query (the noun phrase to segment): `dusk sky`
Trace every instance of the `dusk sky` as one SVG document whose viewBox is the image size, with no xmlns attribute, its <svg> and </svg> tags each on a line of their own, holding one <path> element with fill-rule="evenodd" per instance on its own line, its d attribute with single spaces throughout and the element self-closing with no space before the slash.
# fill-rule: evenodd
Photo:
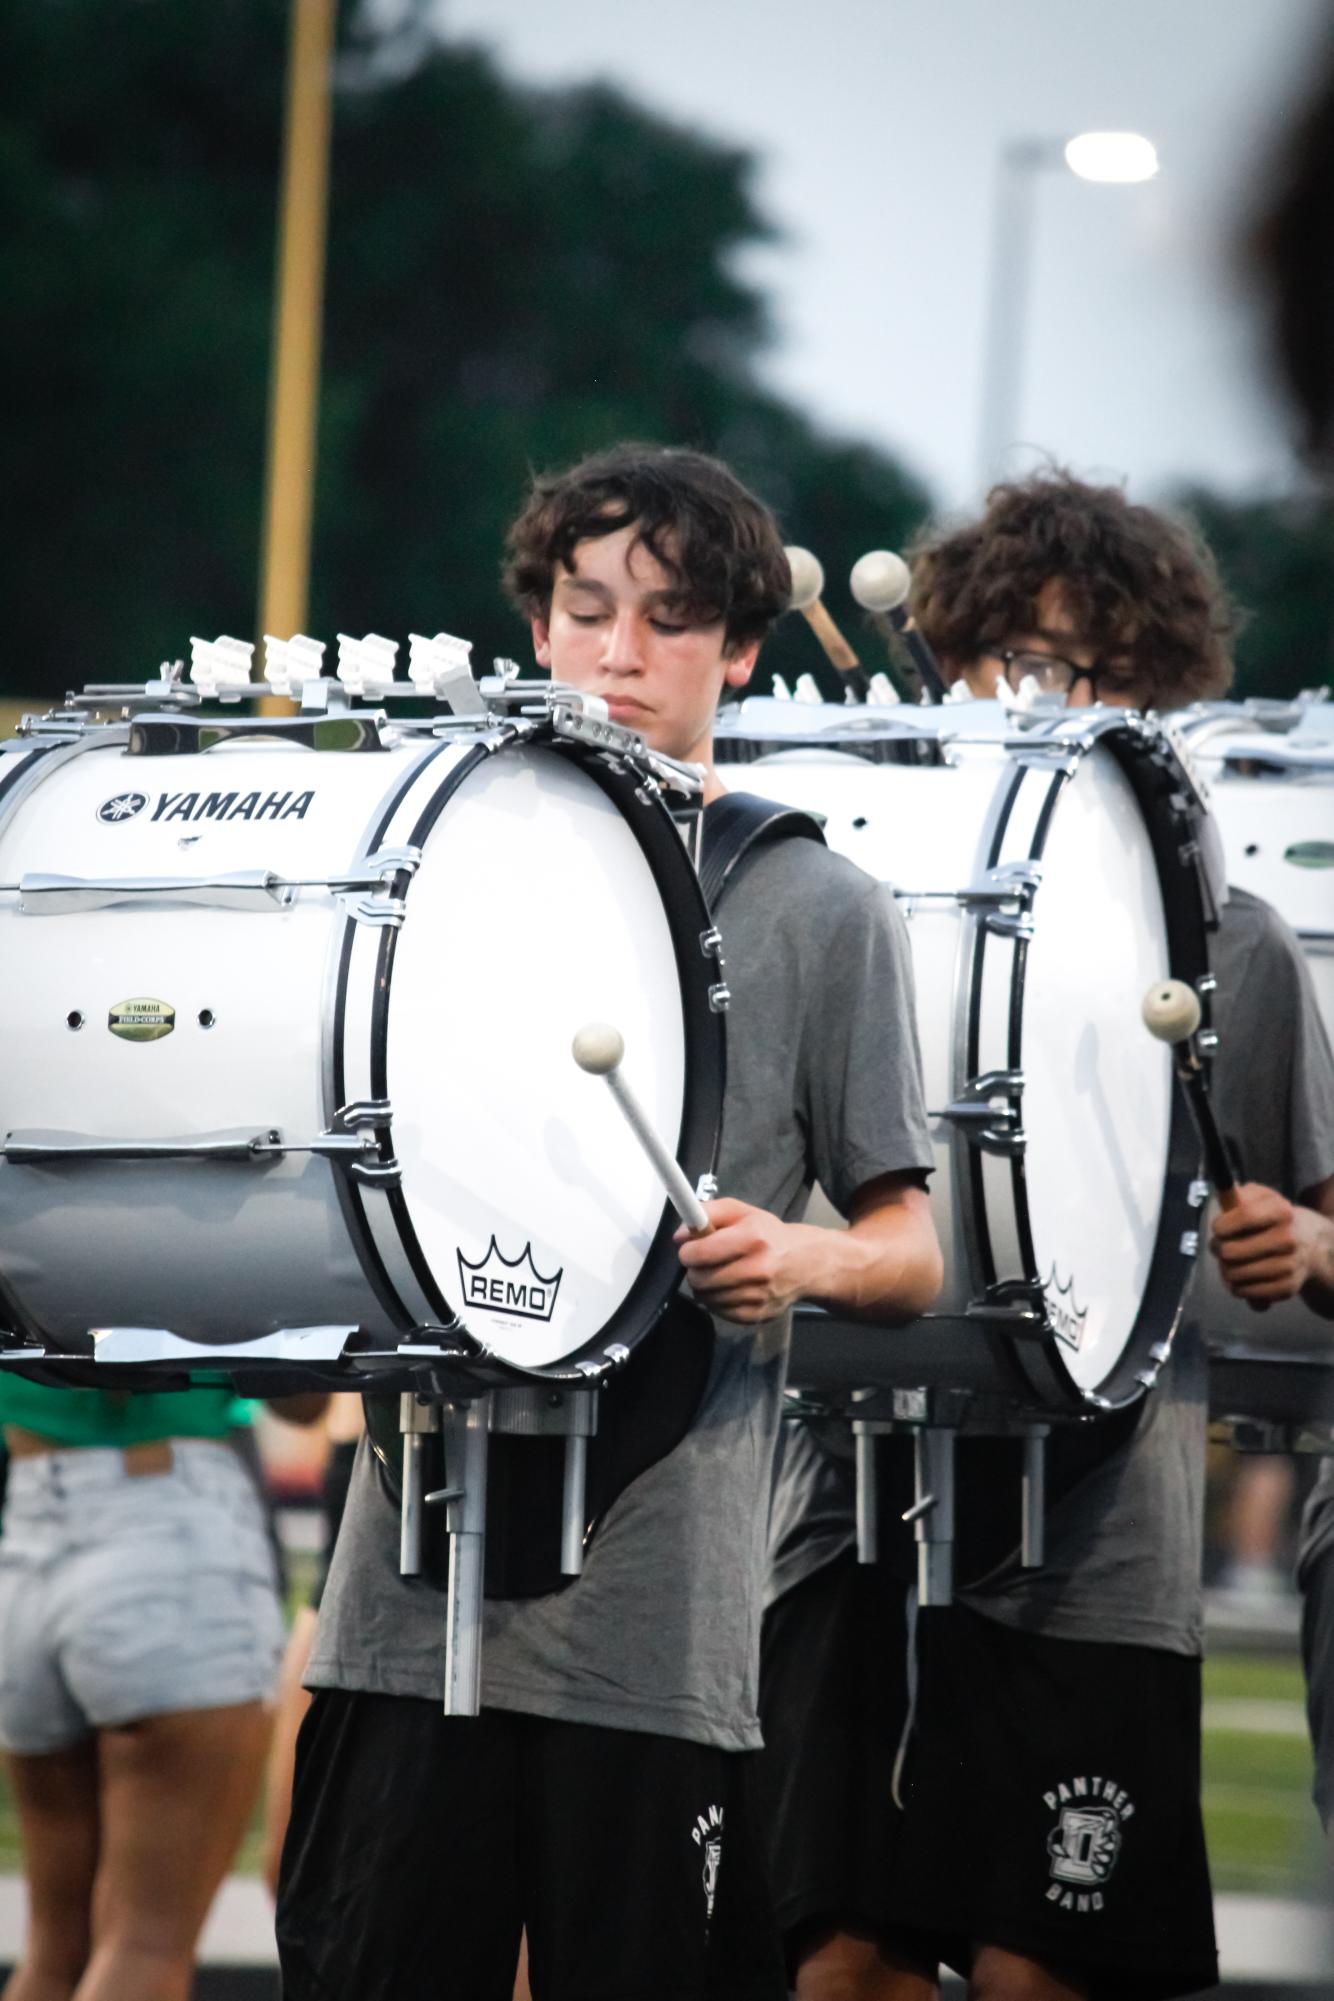
<svg viewBox="0 0 1334 2001">
<path fill-rule="evenodd" d="M 1295 477 L 1280 414 L 1265 394 L 1250 316 L 1229 269 L 1230 247 L 1275 129 L 1297 98 L 1330 11 L 1320 0 L 824 0 L 816 9 L 787 0 L 440 0 L 441 25 L 452 38 L 488 43 L 511 77 L 540 85 L 608 78 L 651 109 L 759 155 L 758 201 L 784 237 L 745 265 L 771 298 L 777 334 L 767 378 L 829 428 L 890 446 L 949 504 L 966 503 L 979 487 L 979 424 L 995 164 L 1000 146 L 1013 137 L 1064 138 L 1082 129 L 1135 128 L 1155 140 L 1163 163 L 1157 180 L 1135 188 L 1089 186 L 1059 167 L 1038 176 L 1022 399 L 1015 437 L 1093 473 L 1126 477 L 1147 496 L 1196 478 L 1234 492 L 1287 488 Z"/>
</svg>

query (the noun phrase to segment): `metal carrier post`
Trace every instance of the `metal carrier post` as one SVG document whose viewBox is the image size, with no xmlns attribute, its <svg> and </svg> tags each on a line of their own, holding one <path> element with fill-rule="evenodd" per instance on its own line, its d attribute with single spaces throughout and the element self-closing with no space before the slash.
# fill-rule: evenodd
<svg viewBox="0 0 1334 2001">
<path fill-rule="evenodd" d="M 480 1709 L 487 1472 L 489 1433 L 489 1394 L 470 1401 L 446 1405 L 442 1424 L 448 1485 L 439 1496 L 426 1496 L 428 1503 L 440 1498 L 448 1507 L 449 1550 L 446 1609 L 444 1713 L 448 1716 L 476 1716 Z"/>
<path fill-rule="evenodd" d="M 400 1399 L 400 1428 L 402 1443 L 400 1547 L 400 1574 L 413 1578 L 421 1573 L 425 1500 L 423 1454 L 426 1437 L 440 1431 L 440 1408 L 437 1403 L 423 1401 L 413 1392 L 402 1392 Z"/>
<path fill-rule="evenodd" d="M 447 1582 L 444 1713 L 451 1716 L 476 1716 L 480 1707 L 488 1453 L 490 1432 L 519 1436 L 563 1436 L 565 1443 L 560 1539 L 562 1576 L 581 1574 L 586 1523 L 587 1440 L 597 1432 L 597 1391 L 550 1386 L 495 1389 L 469 1401 L 441 1401 L 406 1392 L 400 1398 L 402 1455 L 400 1569 L 404 1576 L 420 1576 L 423 1566 L 423 1537 L 426 1508 L 445 1504 L 449 1545 Z M 423 1458 L 428 1435 L 443 1433 L 447 1486 L 426 1493 Z"/>
<path fill-rule="evenodd" d="M 561 1521 L 561 1575 L 579 1577 L 583 1567 L 583 1542 L 587 1524 L 586 1487 L 588 1440 L 597 1433 L 598 1391 L 555 1386 L 504 1388 L 492 1393 L 490 1427 L 493 1432 L 519 1436 L 562 1436 L 565 1442 Z"/>
<path fill-rule="evenodd" d="M 877 1439 L 892 1430 L 893 1425 L 882 1420 L 853 1418 L 852 1429 L 854 1444 L 856 1550 L 858 1565 L 874 1565 L 879 1559 L 878 1514 L 879 1481 L 878 1476 Z M 877 1394 L 873 1389 L 853 1393 L 853 1405 L 875 1401 Z"/>
<path fill-rule="evenodd" d="M 1045 1560 L 1046 1454 L 1046 1444 L 1050 1427 L 1037 1424 L 1025 1431 L 1024 1438 L 1021 1512 L 1021 1568 L 1038 1569 Z"/>
<path fill-rule="evenodd" d="M 878 1431 L 865 1424 L 854 1421 L 856 1546 L 858 1564 L 873 1565 L 879 1560 L 878 1533 L 878 1469 L 876 1456 Z"/>
<path fill-rule="evenodd" d="M 953 1598 L 954 1486 L 956 1429 L 948 1426 L 925 1425 L 914 1429 L 915 1501 L 903 1518 L 912 1522 L 918 1549 L 918 1602 L 923 1609 L 949 1605 Z"/>
<path fill-rule="evenodd" d="M 853 1393 L 851 1409 L 866 1408 L 866 1417 L 851 1416 L 855 1458 L 856 1549 L 858 1563 L 869 1565 L 879 1561 L 877 1438 L 888 1433 L 911 1431 L 914 1445 L 914 1502 L 901 1519 L 912 1524 L 918 1548 L 919 1604 L 929 1607 L 948 1605 L 953 1597 L 953 1547 L 955 1531 L 955 1446 L 958 1436 L 1013 1436 L 1017 1427 L 969 1423 L 966 1392 L 922 1388 L 892 1390 L 888 1410 L 883 1392 L 867 1389 Z M 1020 1530 L 1020 1564 L 1025 1569 L 1039 1568 L 1044 1560 L 1046 1442 L 1051 1428 L 1044 1423 L 1022 1426 L 1023 1452 Z"/>
<path fill-rule="evenodd" d="M 479 1712 L 489 1413 L 489 1395 L 465 1402 L 446 1402 L 405 1391 L 400 1397 L 400 1429 L 403 1449 L 401 1490 L 400 1573 L 416 1577 L 422 1572 L 424 1515 L 427 1506 L 444 1505 L 448 1508 L 449 1561 L 447 1582 L 444 1708 L 446 1715 L 473 1716 Z M 423 1461 L 426 1437 L 443 1432 L 447 1486 L 426 1494 Z"/>
</svg>

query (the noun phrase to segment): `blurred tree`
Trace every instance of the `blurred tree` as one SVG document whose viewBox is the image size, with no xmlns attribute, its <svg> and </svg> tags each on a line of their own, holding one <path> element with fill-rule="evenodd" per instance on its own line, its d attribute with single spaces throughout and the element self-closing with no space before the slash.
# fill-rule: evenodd
<svg viewBox="0 0 1334 2001">
<path fill-rule="evenodd" d="M 649 116 L 606 88 L 535 94 L 507 84 L 487 55 L 433 38 L 425 0 L 374 32 L 349 10 L 340 26 L 311 622 L 316 633 L 454 629 L 476 641 L 478 659 L 526 648 L 496 585 L 500 539 L 531 470 L 629 435 L 723 451 L 779 510 L 787 534 L 814 546 L 830 570 L 830 608 L 854 624 L 843 578 L 864 546 L 901 541 L 925 511 L 925 493 L 882 453 L 830 441 L 757 383 L 756 364 L 768 334 L 761 299 L 735 275 L 734 252 L 770 234 L 752 199 L 749 157 Z M 11 691 L 55 692 L 86 679 L 139 678 L 198 632 L 251 632 L 256 589 L 287 0 L 43 0 L 0 0 L 0 207 L 11 309 L 0 331 L 0 364 L 21 393 L 4 435 L 5 486 L 20 502 L 5 548 L 9 643 L 0 673 Z M 823 672 L 811 634 L 794 620 L 774 641 L 772 666 Z M 878 641 L 863 633 L 865 657 L 879 665 Z"/>
<path fill-rule="evenodd" d="M 1316 496 L 1240 502 L 1194 487 L 1180 496 L 1183 507 L 1195 520 L 1216 555 L 1224 578 L 1244 617 L 1236 645 L 1236 696 L 1287 698 L 1305 688 L 1334 687 L 1334 501 Z"/>
</svg>

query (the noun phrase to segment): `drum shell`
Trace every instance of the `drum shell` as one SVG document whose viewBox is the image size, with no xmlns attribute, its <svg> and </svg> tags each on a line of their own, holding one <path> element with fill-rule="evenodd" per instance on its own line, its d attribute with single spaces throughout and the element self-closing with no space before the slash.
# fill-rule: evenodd
<svg viewBox="0 0 1334 2001">
<path fill-rule="evenodd" d="M 406 1143 L 422 1122 L 410 1073 L 391 1047 L 412 986 L 418 1016 L 441 993 L 438 1102 L 454 1063 L 485 1079 L 488 994 L 473 939 L 444 931 L 437 950 L 426 936 L 457 883 L 500 866 L 483 836 L 471 845 L 476 799 L 499 769 L 506 785 L 615 831 L 636 883 L 668 898 L 655 935 L 669 986 L 677 981 L 687 1043 L 684 1072 L 656 1109 L 693 1180 L 713 1167 L 721 1109 L 723 1025 L 710 1000 L 718 962 L 700 949 L 711 923 L 670 816 L 633 773 L 565 745 L 515 743 L 510 731 L 436 741 L 420 736 L 373 753 L 330 753 L 240 739 L 194 755 L 130 756 L 115 733 L 58 750 L 65 767 L 0 824 L 0 882 L 36 871 L 90 878 L 203 877 L 260 869 L 314 885 L 366 873 L 365 856 L 418 838 L 423 860 L 347 895 L 318 886 L 244 910 L 134 897 L 75 915 L 22 913 L 13 897 L 0 900 L 13 976 L 3 1001 L 0 1131 L 80 1133 L 126 1141 L 277 1131 L 293 1147 L 328 1134 L 349 1101 L 386 1097 L 385 1048 L 397 1063 L 397 1130 Z M 289 1151 L 268 1159 L 78 1159 L 0 1164 L 9 1218 L 0 1260 L 12 1321 L 68 1353 L 85 1353 L 91 1326 L 164 1328 L 187 1340 L 220 1347 L 282 1329 L 356 1329 L 359 1344 L 395 1343 L 412 1327 L 451 1319 L 460 1279 L 451 1259 L 432 1300 L 414 1287 L 409 1201 L 438 1205 L 428 1133 L 425 1155 L 396 1184 L 364 1181 L 339 1158 Z M 605 1323 L 590 1311 L 548 1342 L 537 1368 L 632 1344 L 652 1323 L 679 1277 L 670 1241 L 676 1223 L 639 1151 L 616 1167 L 616 1196 L 635 1217 L 634 1267 Z M 579 1114 L 605 1093 L 571 1063 L 568 1024 L 543 1023 L 539 1010 L 554 985 L 551 969 L 519 998 L 553 1048 L 550 1071 L 566 1095 L 577 1078 Z M 147 1044 L 107 1034 L 110 1010 L 135 995 L 165 1000 L 175 1012 L 171 1032 Z M 599 911 L 605 856 L 574 853 L 615 970 L 622 932 Z M 507 1330 L 479 1313 L 463 1322 L 504 1367 Z M 563 877 L 537 841 L 534 872 L 547 871 L 546 903 L 555 909 Z M 260 808 L 238 820 L 215 802 L 255 795 Z M 416 970 L 394 972 L 394 946 L 411 935 Z M 101 808 L 129 796 L 146 801 L 122 819 L 101 817 Z M 636 1080 L 654 1096 L 641 1031 Z M 670 1025 L 667 993 L 643 1007 Z M 618 1122 L 600 1145 L 632 1148 Z"/>
<path fill-rule="evenodd" d="M 863 756 L 873 719 L 859 711 L 857 741 L 772 752 L 725 774 L 731 784 L 827 814 L 830 844 L 896 887 L 912 944 L 927 1103 L 934 1116 L 933 1212 L 947 1262 L 943 1298 L 919 1326 L 880 1340 L 860 1328 L 801 1328 L 794 1349 L 794 1383 L 814 1389 L 826 1364 L 828 1386 L 846 1387 L 873 1361 L 875 1385 L 959 1387 L 1016 1411 L 1077 1414 L 1132 1399 L 1152 1380 L 1168 1349 L 1190 1268 L 1197 1218 L 1188 1198 L 1198 1152 L 1183 1109 L 1174 1102 L 1166 1052 L 1150 1045 L 1138 1020 L 1142 992 L 1171 960 L 1178 975 L 1194 980 L 1205 972 L 1203 906 L 1198 875 L 1187 867 L 1175 810 L 1144 804 L 1157 788 L 1135 764 L 1154 734 L 1107 717 L 1062 775 L 1047 758 L 1052 742 L 1017 745 L 998 741 L 991 705 L 977 705 L 976 737 L 966 712 L 942 717 L 943 759 L 920 756 L 921 717 L 913 717 L 913 763 Z M 968 1094 L 970 1079 L 1023 1065 L 1025 1110 L 1045 1091 L 1037 1002 L 1030 1009 L 1032 952 L 1013 916 L 970 895 L 995 883 L 994 871 L 1079 831 L 1081 813 L 1103 840 L 1098 801 L 1105 792 L 1110 825 L 1120 814 L 1127 840 L 1153 850 L 1159 886 L 1145 889 L 1152 903 L 1172 881 L 1172 921 L 1141 961 L 1142 985 L 1124 975 L 1113 1026 L 1126 1045 L 1129 1081 L 1107 1095 L 1152 1100 L 1156 1182 L 1135 1198 L 1144 1215 L 1139 1274 L 1146 1297 L 1121 1355 L 1078 1376 L 1052 1332 L 1070 1278 L 1028 1242 L 1023 1186 L 1031 1167 L 998 1148 L 972 1146 L 960 1119 L 939 1114 Z M 1031 901 L 1033 939 L 1054 938 L 1052 896 L 1070 910 L 1070 883 L 1054 892 L 1051 867 Z M 1005 1299 L 1037 1308 L 1038 1327 L 1006 1328 Z M 1057 967 L 1054 993 L 1064 985 L 1071 1018 L 1083 1007 L 1079 977 Z M 836 711 L 811 735 L 851 733 Z M 1136 1153 L 1133 1122 L 1115 1141 L 1125 1157 Z M 1042 977 L 1052 984 L 1054 954 L 1048 949 Z M 1106 865 L 1119 882 L 1114 838 Z M 1096 784 L 1080 772 L 1091 755 Z"/>
<path fill-rule="evenodd" d="M 1303 948 L 1327 1030 L 1334 1039 L 1334 746 L 1331 742 L 1329 769 L 1248 775 L 1226 767 L 1209 774 L 1211 809 L 1222 835 L 1229 882 L 1268 901 L 1294 930 Z M 1320 867 L 1307 866 L 1291 858 L 1319 847 L 1331 851 L 1331 861 Z"/>
<path fill-rule="evenodd" d="M 247 1129 L 313 1137 L 327 1124 L 325 1006 L 344 915 L 335 902 L 300 898 L 291 908 L 260 911 L 143 903 L 46 916 L 25 915 L 11 898 L 0 909 L 8 963 L 19 972 L 0 999 L 0 1046 L 7 1052 L 0 1092 L 0 1128 L 72 1131 L 133 1140 Z M 91 1160 L 1 1167 L 8 1223 L 0 1249 L 0 1277 L 22 1323 L 58 1347 L 79 1351 L 91 1324 L 160 1327 L 201 1342 L 241 1340 L 286 1327 L 346 1324 L 386 1337 L 392 1329 L 347 1236 L 334 1175 L 320 1158 L 290 1154 L 267 1163 Z M 0 829 L 0 879 L 34 871 L 82 876 L 200 874 L 264 867 L 294 878 L 346 872 L 387 785 L 403 782 L 422 759 L 419 748 L 339 760 L 335 787 L 324 759 L 300 750 L 225 746 L 199 758 L 133 758 L 115 741 L 83 750 L 46 779 Z M 107 1035 L 109 1010 L 119 1001 L 147 995 L 174 1008 L 174 1030 L 148 1047 Z M 173 815 L 186 798 L 280 799 L 288 805 L 260 821 Z M 148 804 L 124 823 L 97 820 L 108 800 L 144 793 Z M 300 816 L 290 806 L 311 789 L 315 795 Z"/>
</svg>

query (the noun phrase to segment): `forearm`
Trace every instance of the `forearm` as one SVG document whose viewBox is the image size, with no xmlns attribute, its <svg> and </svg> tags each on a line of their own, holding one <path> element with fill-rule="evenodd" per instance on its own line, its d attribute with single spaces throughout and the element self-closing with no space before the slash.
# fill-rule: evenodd
<svg viewBox="0 0 1334 2001">
<path fill-rule="evenodd" d="M 1334 1219 L 1320 1214 L 1315 1220 L 1311 1258 L 1311 1272 L 1300 1294 L 1304 1303 L 1321 1316 L 1334 1320 Z"/>
<path fill-rule="evenodd" d="M 915 1318 L 930 1307 L 940 1289 L 943 1273 L 941 1257 L 933 1229 L 915 1212 L 905 1210 L 864 1225 L 854 1224 L 845 1231 L 799 1225 L 803 1296 L 828 1311 L 866 1320 L 894 1323 Z"/>
</svg>

